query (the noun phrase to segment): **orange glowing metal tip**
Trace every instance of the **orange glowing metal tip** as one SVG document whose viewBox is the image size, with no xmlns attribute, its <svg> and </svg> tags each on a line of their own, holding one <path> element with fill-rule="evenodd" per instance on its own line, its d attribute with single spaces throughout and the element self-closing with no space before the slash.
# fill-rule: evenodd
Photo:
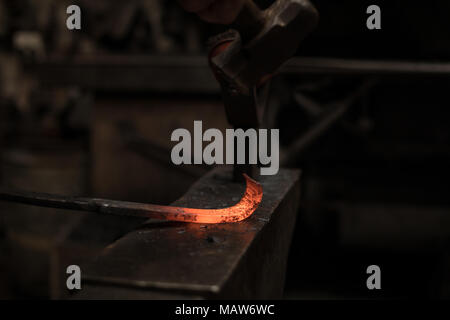
<svg viewBox="0 0 450 320">
<path fill-rule="evenodd" d="M 209 224 L 207 223 L 225 223 L 242 221 L 252 215 L 259 205 L 262 199 L 263 193 L 262 186 L 254 180 L 244 174 L 246 181 L 246 189 L 244 194 L 240 201 L 236 205 L 221 209 L 200 209 L 163 206 L 148 205 L 153 217 L 168 220 Z"/>
<path fill-rule="evenodd" d="M 263 196 L 263 190 L 261 185 L 257 182 L 244 174 L 246 182 L 246 189 L 244 194 L 240 201 L 235 205 L 230 207 L 219 209 L 203 209 L 176 207 L 109 200 L 101 199 L 68 197 L 38 193 L 14 192 L 0 190 L 0 200 L 15 202 L 46 207 L 84 211 L 105 214 L 150 218 L 165 220 L 207 224 L 238 222 L 245 219 L 252 215 L 259 205 Z"/>
</svg>

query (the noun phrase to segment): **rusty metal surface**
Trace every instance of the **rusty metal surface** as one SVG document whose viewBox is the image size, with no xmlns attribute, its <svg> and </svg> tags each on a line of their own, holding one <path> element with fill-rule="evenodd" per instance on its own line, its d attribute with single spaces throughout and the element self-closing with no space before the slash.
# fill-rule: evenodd
<svg viewBox="0 0 450 320">
<path fill-rule="evenodd" d="M 281 297 L 284 281 L 285 265 L 299 200 L 299 170 L 280 170 L 279 175 L 260 178 L 265 194 L 259 207 L 251 217 L 239 223 L 214 225 L 190 224 L 149 220 L 146 224 L 107 247 L 95 261 L 83 267 L 84 288 L 76 298 L 82 299 L 103 298 L 128 298 L 121 295 L 114 288 L 127 288 L 136 290 L 148 298 L 165 297 L 169 294 L 191 297 L 274 298 Z M 179 206 L 194 206 L 207 209 L 218 206 L 225 206 L 238 199 L 243 190 L 243 184 L 231 182 L 232 168 L 220 168 L 214 170 L 196 183 L 184 197 L 173 204 Z"/>
</svg>

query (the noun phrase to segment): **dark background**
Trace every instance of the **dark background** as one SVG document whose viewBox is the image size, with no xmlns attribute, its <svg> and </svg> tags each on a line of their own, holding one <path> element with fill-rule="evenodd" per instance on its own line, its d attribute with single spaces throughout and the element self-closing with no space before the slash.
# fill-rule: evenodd
<svg viewBox="0 0 450 320">
<path fill-rule="evenodd" d="M 0 4 L 0 181 L 3 186 L 55 193 L 89 195 L 125 200 L 167 204 L 181 196 L 208 168 L 174 167 L 169 164 L 170 134 L 177 127 L 191 128 L 193 121 L 201 117 L 206 126 L 224 129 L 227 125 L 219 90 L 206 65 L 206 40 L 226 28 L 204 24 L 196 17 L 182 11 L 175 1 L 60 1 L 2 0 Z M 273 80 L 269 124 L 281 130 L 282 145 L 286 147 L 311 129 L 332 108 L 333 103 L 351 95 L 366 81 L 374 84 L 355 101 L 347 113 L 298 155 L 289 166 L 303 169 L 301 206 L 288 264 L 285 298 L 450 298 L 450 199 L 449 195 L 450 113 L 448 106 L 449 72 L 439 74 L 362 72 L 353 74 L 330 72 L 305 73 L 283 72 Z M 336 1 L 314 0 L 320 15 L 319 27 L 301 44 L 297 57 L 338 58 L 350 65 L 356 60 L 441 63 L 435 70 L 447 70 L 450 52 L 449 1 Z M 56 267 L 51 258 L 68 240 L 89 257 L 136 225 L 69 216 L 47 209 L 28 209 L 2 204 L 4 210 L 15 214 L 0 216 L 0 298 L 53 297 L 51 282 Z M 382 271 L 382 291 L 369 293 L 365 284 L 367 265 L 378 264 Z M 67 31 L 65 8 L 70 4 L 79 4 L 82 9 L 82 31 Z M 369 4 L 378 4 L 382 11 L 382 30 L 368 30 L 366 9 Z"/>
</svg>

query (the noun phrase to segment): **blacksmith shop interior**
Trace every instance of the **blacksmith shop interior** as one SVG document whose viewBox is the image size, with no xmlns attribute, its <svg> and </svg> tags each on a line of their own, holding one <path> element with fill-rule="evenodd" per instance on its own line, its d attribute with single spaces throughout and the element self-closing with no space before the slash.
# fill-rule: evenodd
<svg viewBox="0 0 450 320">
<path fill-rule="evenodd" d="M 252 1 L 267 27 L 251 26 L 250 18 L 241 26 L 208 23 L 175 1 L 151 0 L 114 1 L 110 0 L 0 0 L 0 299 L 441 299 L 450 298 L 450 40 L 449 1 L 424 2 L 400 0 L 376 1 L 381 11 L 381 28 L 368 28 L 368 8 L 373 1 L 345 0 L 338 1 L 302 0 Z M 273 175 L 262 175 L 257 165 L 201 162 L 176 164 L 173 160 L 173 132 L 182 128 L 194 134 L 194 121 L 201 121 L 203 131 L 216 128 L 225 135 L 226 129 L 279 129 L 279 171 Z M 81 28 L 69 28 L 70 5 L 81 8 Z M 82 290 L 70 286 L 71 270 L 81 270 Z M 200 138 L 200 148 L 209 144 Z M 282 27 L 270 25 L 282 21 Z"/>
</svg>

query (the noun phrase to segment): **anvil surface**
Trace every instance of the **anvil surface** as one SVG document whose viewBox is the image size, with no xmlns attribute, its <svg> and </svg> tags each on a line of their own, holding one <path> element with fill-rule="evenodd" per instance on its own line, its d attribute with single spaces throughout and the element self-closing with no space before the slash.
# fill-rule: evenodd
<svg viewBox="0 0 450 320">
<path fill-rule="evenodd" d="M 166 298 L 281 298 L 284 285 L 286 263 L 300 198 L 299 170 L 281 170 L 277 175 L 261 177 L 264 195 L 261 204 L 252 216 L 241 222 L 235 223 L 206 225 L 150 220 L 137 229 L 127 234 L 110 245 L 93 261 L 82 267 L 83 290 L 73 298 L 80 299 L 143 299 Z M 233 205 L 239 200 L 245 190 L 245 184 L 232 182 L 232 168 L 219 168 L 213 170 L 195 183 L 185 195 L 173 204 L 177 206 L 201 208 L 221 208 Z"/>
</svg>

